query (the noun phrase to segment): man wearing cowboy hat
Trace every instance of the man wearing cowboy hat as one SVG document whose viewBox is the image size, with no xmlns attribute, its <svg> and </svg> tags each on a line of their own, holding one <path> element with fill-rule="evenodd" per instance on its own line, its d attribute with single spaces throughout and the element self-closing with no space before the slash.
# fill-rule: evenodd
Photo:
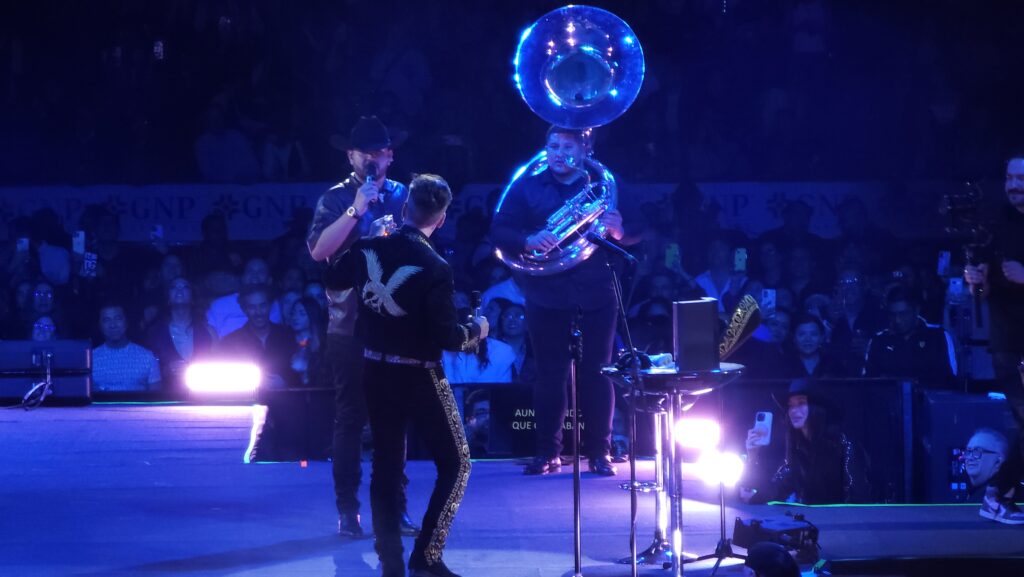
<svg viewBox="0 0 1024 577">
<path fill-rule="evenodd" d="M 399 224 L 408 193 L 406 186 L 387 178 L 387 170 L 393 161 L 394 142 L 385 126 L 375 117 L 362 117 L 353 127 L 348 139 L 332 137 L 332 145 L 345 149 L 353 171 L 345 180 L 327 190 L 318 201 L 307 238 L 307 245 L 314 260 L 321 262 L 337 260 L 361 237 L 382 234 L 386 216 Z M 362 431 L 367 422 L 365 398 L 362 388 L 363 348 L 355 332 L 358 301 L 352 289 L 327 292 L 329 303 L 327 337 L 324 356 L 328 378 L 337 391 L 333 447 L 333 475 L 339 519 L 338 533 L 347 537 L 362 537 L 357 493 L 361 478 L 361 445 Z M 414 535 L 419 531 L 405 512 L 405 501 L 403 492 L 402 532 L 407 535 Z"/>
</svg>

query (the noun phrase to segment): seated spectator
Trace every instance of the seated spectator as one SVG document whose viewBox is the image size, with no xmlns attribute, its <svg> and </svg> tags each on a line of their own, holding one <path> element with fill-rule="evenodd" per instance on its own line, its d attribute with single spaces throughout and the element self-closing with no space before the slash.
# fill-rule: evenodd
<svg viewBox="0 0 1024 577">
<path fill-rule="evenodd" d="M 315 281 L 306 283 L 303 293 L 304 297 L 313 299 L 320 307 L 322 311 L 327 312 L 329 304 L 324 285 L 320 282 Z"/>
<path fill-rule="evenodd" d="M 226 272 L 235 271 L 243 264 L 242 257 L 230 241 L 227 220 L 223 213 L 214 212 L 201 219 L 201 243 L 191 251 L 191 257 L 189 261 L 189 270 L 198 279 L 205 280 L 206 275 L 216 271 Z"/>
<path fill-rule="evenodd" d="M 485 458 L 488 452 L 489 436 L 490 404 L 489 391 L 485 389 L 477 389 L 468 395 L 465 401 L 463 413 L 465 417 L 465 430 L 468 444 L 471 454 L 475 458 Z"/>
<path fill-rule="evenodd" d="M 815 316 L 807 314 L 798 316 L 794 322 L 792 339 L 793 347 L 784 354 L 784 372 L 782 376 L 786 378 L 826 378 L 843 376 L 840 367 L 830 356 L 823 351 L 825 340 L 825 328 L 821 320 Z"/>
<path fill-rule="evenodd" d="M 838 411 L 830 401 L 818 395 L 810 381 L 799 378 L 791 383 L 786 397 L 785 458 L 775 474 L 768 481 L 757 481 L 757 472 L 767 464 L 760 459 L 765 447 L 760 441 L 762 432 L 757 429 L 749 430 L 746 443 L 750 473 L 746 482 L 741 484 L 740 496 L 746 501 L 761 502 L 780 500 L 810 504 L 864 502 L 871 496 L 863 453 L 839 427 Z"/>
<path fill-rule="evenodd" d="M 724 235 L 710 241 L 707 252 L 708 269 L 700 274 L 695 279 L 695 283 L 705 295 L 718 300 L 719 314 L 723 316 L 730 314 L 740 297 L 740 293 L 746 283 L 747 279 L 744 272 L 734 270 L 734 259 L 733 246 Z"/>
<path fill-rule="evenodd" d="M 879 332 L 869 340 L 865 364 L 864 377 L 887 377 L 916 379 L 924 385 L 944 387 L 952 385 L 956 370 L 956 358 L 951 336 L 940 327 L 927 324 L 919 315 L 919 303 L 916 297 L 902 287 L 897 286 L 890 290 L 886 298 L 886 307 L 889 317 L 889 327 Z"/>
<path fill-rule="evenodd" d="M 28 328 L 32 326 L 35 315 L 32 310 L 32 304 L 34 285 L 33 281 L 25 280 L 18 283 L 10 293 L 10 302 L 7 308 L 7 313 L 0 321 L 0 339 L 6 339 L 15 340 L 23 338 Z"/>
<path fill-rule="evenodd" d="M 1021 477 L 1021 462 L 1019 451 L 1014 450 L 1004 435 L 992 428 L 980 428 L 972 435 L 963 453 L 964 467 L 973 488 L 985 486 L 985 491 L 979 513 L 982 517 L 1002 523 L 1012 525 L 1024 525 L 1024 514 L 1015 502 Z"/>
<path fill-rule="evenodd" d="M 288 308 L 288 324 L 294 332 L 294 336 L 298 351 L 292 356 L 291 367 L 299 376 L 300 383 L 305 386 L 321 386 L 318 378 L 326 335 L 325 318 L 318 303 L 308 298 L 301 298 Z"/>
<path fill-rule="evenodd" d="M 31 244 L 37 256 L 41 275 L 55 286 L 66 285 L 70 278 L 71 266 L 70 240 L 61 223 L 59 217 L 53 209 L 46 208 L 35 211 L 31 216 Z"/>
<path fill-rule="evenodd" d="M 778 288 L 782 283 L 784 275 L 783 259 L 782 254 L 777 245 L 769 239 L 761 238 L 756 242 L 754 251 L 749 262 L 749 275 L 758 281 L 763 288 Z M 759 298 L 758 294 L 753 294 L 754 298 Z"/>
<path fill-rule="evenodd" d="M 786 345 L 790 342 L 791 314 L 786 308 L 777 308 L 767 313 L 763 323 L 745 343 L 741 345 L 730 360 L 746 366 L 745 374 L 748 378 L 759 379 L 781 378 L 786 374 L 784 362 L 786 357 Z"/>
<path fill-rule="evenodd" d="M 94 390 L 98 392 L 139 392 L 159 390 L 161 385 L 161 374 L 158 360 L 151 351 L 137 344 L 130 342 L 127 336 L 127 320 L 125 310 L 120 304 L 108 304 L 100 308 L 100 329 L 105 342 L 93 350 L 92 357 L 93 364 L 92 373 Z"/>
<path fill-rule="evenodd" d="M 161 364 L 163 381 L 167 389 L 175 393 L 184 392 L 184 371 L 193 360 L 207 356 L 213 351 L 217 339 L 213 329 L 206 324 L 205 318 L 195 306 L 192 284 L 186 279 L 180 277 L 171 281 L 166 293 L 166 308 L 161 317 L 147 332 L 145 342 L 148 348 L 156 354 Z"/>
<path fill-rule="evenodd" d="M 64 317 L 62 308 L 58 306 L 55 290 L 53 286 L 49 282 L 43 281 L 37 281 L 33 288 L 29 318 L 32 322 L 26 326 L 23 332 L 28 335 L 35 320 L 43 316 L 47 316 L 54 320 L 58 328 L 64 328 Z"/>
<path fill-rule="evenodd" d="M 824 239 L 810 232 L 810 226 L 813 213 L 813 208 L 803 200 L 796 199 L 787 203 L 782 212 L 783 224 L 779 227 L 766 231 L 759 237 L 760 241 L 771 242 L 783 254 L 791 253 L 794 248 L 801 247 L 814 247 L 820 250 L 824 245 Z"/>
<path fill-rule="evenodd" d="M 495 338 L 482 339 L 476 352 L 463 352 L 443 351 L 442 358 L 444 372 L 450 383 L 456 384 L 471 383 L 509 383 L 513 381 L 514 365 L 517 359 L 516 353 L 511 346 Z M 469 316 L 471 311 L 467 308 L 460 310 L 466 314 L 461 316 Z"/>
<path fill-rule="evenodd" d="M 211 302 L 206 314 L 207 322 L 215 331 L 218 337 L 222 339 L 227 335 L 237 330 L 247 322 L 247 316 L 240 306 L 239 292 L 226 295 Z M 271 281 L 269 269 L 265 260 L 258 258 L 250 258 L 246 263 L 241 280 L 243 291 L 246 286 L 254 286 L 269 285 Z M 282 318 L 279 304 L 275 301 L 271 306 L 270 313 L 270 321 L 275 324 L 281 322 Z"/>
<path fill-rule="evenodd" d="M 33 325 L 31 336 L 31 340 L 35 342 L 47 342 L 56 340 L 57 330 L 56 324 L 51 317 L 45 315 L 38 318 Z"/>
<path fill-rule="evenodd" d="M 536 378 L 536 368 L 526 327 L 525 314 L 525 308 L 518 304 L 511 304 L 502 311 L 493 337 L 511 347 L 515 355 L 512 371 L 512 381 L 517 382 L 533 382 Z"/>
<path fill-rule="evenodd" d="M 634 299 L 635 304 L 631 305 L 628 316 L 632 319 L 637 316 L 640 310 L 645 304 L 653 299 L 659 299 L 670 303 L 680 297 L 690 299 L 692 290 L 696 288 L 695 285 L 687 289 L 688 294 L 680 295 L 679 289 L 681 282 L 677 274 L 667 269 L 654 269 L 650 274 L 641 279 Z M 693 279 L 689 279 L 689 283 L 693 284 Z"/>
<path fill-rule="evenodd" d="M 246 317 L 246 322 L 242 327 L 224 337 L 217 351 L 236 360 L 251 362 L 260 366 L 263 376 L 262 386 L 273 389 L 295 385 L 299 381 L 298 374 L 291 368 L 292 358 L 298 349 L 292 329 L 270 321 L 271 299 L 271 290 L 267 285 L 250 285 L 243 286 L 238 296 L 238 303 Z"/>
<path fill-rule="evenodd" d="M 485 308 L 494 298 L 503 298 L 512 303 L 521 305 L 525 303 L 525 299 L 520 289 L 516 283 L 513 277 L 509 276 L 495 284 L 491 285 L 482 295 L 482 303 Z"/>
<path fill-rule="evenodd" d="M 817 293 L 827 293 L 832 288 L 824 282 L 825 272 L 815 259 L 813 250 L 808 247 L 798 246 L 793 248 L 786 254 L 786 274 L 784 278 L 784 287 L 789 289 L 798 304 L 805 302 L 808 297 Z"/>
<path fill-rule="evenodd" d="M 885 327 L 885 319 L 881 308 L 869 301 L 866 282 L 862 274 L 852 268 L 840 271 L 831 302 L 828 316 L 832 329 L 827 349 L 843 368 L 843 372 L 848 375 L 862 375 L 868 339 Z"/>
</svg>

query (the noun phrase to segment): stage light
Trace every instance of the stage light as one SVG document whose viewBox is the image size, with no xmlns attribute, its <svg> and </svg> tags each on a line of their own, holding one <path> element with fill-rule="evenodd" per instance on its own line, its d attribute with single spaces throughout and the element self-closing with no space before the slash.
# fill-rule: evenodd
<svg viewBox="0 0 1024 577">
<path fill-rule="evenodd" d="M 250 363 L 228 362 L 206 362 L 192 364 L 186 369 L 185 382 L 189 390 L 193 392 L 210 393 L 242 393 L 255 391 L 259 386 L 262 375 L 258 366 Z"/>
<path fill-rule="evenodd" d="M 699 419 L 685 418 L 678 421 L 675 425 L 675 437 L 679 445 L 683 447 L 705 450 L 717 447 L 721 436 L 721 431 L 717 422 L 707 419 Z"/>
<path fill-rule="evenodd" d="M 741 458 L 733 453 L 725 453 L 714 450 L 706 450 L 701 455 L 696 464 L 696 473 L 706 484 L 713 485 L 722 484 L 726 486 L 734 486 L 741 478 L 744 468 L 744 464 Z"/>
</svg>

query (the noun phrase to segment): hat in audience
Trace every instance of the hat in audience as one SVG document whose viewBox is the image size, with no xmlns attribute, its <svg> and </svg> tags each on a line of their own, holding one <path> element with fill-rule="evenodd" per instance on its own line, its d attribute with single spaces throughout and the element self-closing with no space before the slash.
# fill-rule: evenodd
<svg viewBox="0 0 1024 577">
<path fill-rule="evenodd" d="M 338 134 L 330 136 L 330 142 L 333 147 L 341 151 L 356 150 L 367 152 L 394 148 L 400 145 L 407 137 L 407 133 L 403 131 L 396 132 L 393 138 L 386 126 L 375 116 L 363 117 L 359 119 L 353 127 L 348 137 Z"/>
<path fill-rule="evenodd" d="M 820 385 L 809 379 L 799 378 L 791 382 L 785 395 L 772 395 L 779 407 L 784 411 L 788 410 L 788 404 L 790 399 L 795 396 L 805 396 L 809 404 L 815 405 L 824 409 L 832 416 L 837 417 L 841 416 L 841 412 L 837 403 L 829 397 L 821 394 Z"/>
<path fill-rule="evenodd" d="M 760 542 L 748 549 L 748 553 L 744 564 L 756 573 L 760 577 L 800 577 L 801 573 L 798 565 L 783 545 L 771 542 Z"/>
</svg>

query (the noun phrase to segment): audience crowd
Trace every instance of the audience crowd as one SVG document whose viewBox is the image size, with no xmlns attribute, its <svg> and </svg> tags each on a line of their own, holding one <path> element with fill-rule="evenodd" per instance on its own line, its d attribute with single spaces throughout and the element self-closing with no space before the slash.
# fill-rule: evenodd
<svg viewBox="0 0 1024 577">
<path fill-rule="evenodd" d="M 198 358 L 218 356 L 261 358 L 272 387 L 316 386 L 327 313 L 319 265 L 310 258 L 299 227 L 269 242 L 236 242 L 228 237 L 224 216 L 213 212 L 202 221 L 203 240 L 193 246 L 170 246 L 159 240 L 146 245 L 119 241 L 119 217 L 99 205 L 87 207 L 78 225 L 86 241 L 77 247 L 54 211 L 46 208 L 11 222 L 13 236 L 0 253 L 5 282 L 0 285 L 3 339 L 90 339 L 95 345 L 96 391 L 161 390 L 171 396 L 179 395 L 184 366 Z M 641 263 L 623 278 L 633 345 L 649 354 L 672 351 L 671 301 L 708 296 L 718 299 L 724 324 L 742 295 L 752 295 L 760 304 L 765 322 L 731 359 L 748 365 L 748 377 L 766 379 L 869 377 L 911 377 L 935 387 L 952 387 L 958 371 L 957 311 L 967 298 L 949 278 L 957 278 L 955 266 L 938 275 L 940 244 L 901 240 L 883 230 L 866 239 L 861 232 L 864 207 L 853 197 L 840 205 L 840 221 L 847 224 L 838 237 L 825 240 L 808 232 L 814 215 L 805 203 L 793 200 L 784 210 L 785 224 L 754 239 L 706 221 L 703 231 L 684 230 L 678 223 L 693 222 L 693 217 L 638 223 L 643 241 L 631 248 Z M 445 369 L 452 383 L 530 383 L 536 377 L 522 296 L 506 266 L 489 251 L 486 216 L 470 211 L 455 226 L 464 232 L 438 249 L 449 258 L 456 273 L 456 307 L 469 315 L 469 292 L 481 291 L 483 312 L 493 323 L 492 335 L 476 354 L 445 353 Z M 680 187 L 665 203 L 680 208 L 691 187 Z"/>
</svg>

